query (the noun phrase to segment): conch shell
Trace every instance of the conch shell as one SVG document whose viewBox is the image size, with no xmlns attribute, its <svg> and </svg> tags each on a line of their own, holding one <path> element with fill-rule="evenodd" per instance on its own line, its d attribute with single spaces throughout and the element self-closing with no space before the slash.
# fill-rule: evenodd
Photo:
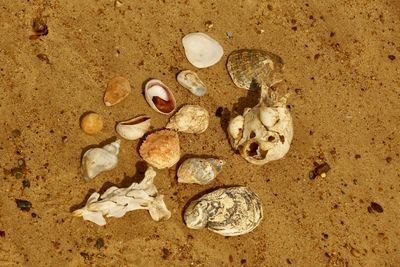
<svg viewBox="0 0 400 267">
<path fill-rule="evenodd" d="M 151 126 L 151 121 L 150 117 L 146 116 L 140 116 L 121 122 L 119 122 L 116 127 L 116 132 L 122 137 L 128 140 L 136 140 L 144 136 L 149 130 Z"/>
<path fill-rule="evenodd" d="M 177 172 L 178 182 L 183 183 L 194 183 L 203 185 L 208 183 L 215 179 L 218 174 L 220 173 L 225 162 L 222 160 L 211 158 L 204 159 L 202 158 L 189 158 L 182 163 L 179 168 Z"/>
<path fill-rule="evenodd" d="M 177 75 L 177 79 L 178 83 L 188 90 L 193 94 L 197 96 L 203 96 L 206 94 L 207 90 L 206 86 L 204 84 L 200 79 L 196 73 L 190 70 L 183 70 Z"/>
<path fill-rule="evenodd" d="M 167 115 L 171 114 L 176 108 L 176 101 L 174 96 L 171 90 L 163 83 L 159 80 L 155 79 L 151 79 L 146 83 L 144 91 L 145 98 L 149 105 L 157 112 Z"/>
<path fill-rule="evenodd" d="M 202 133 L 208 128 L 209 122 L 209 115 L 208 111 L 204 108 L 200 106 L 196 105 L 185 105 L 172 117 L 171 117 L 169 122 L 166 126 L 167 129 L 171 129 L 186 133 L 195 133 L 197 134 Z"/>
<path fill-rule="evenodd" d="M 120 140 L 118 140 L 109 144 L 108 144 L 101 148 L 93 148 L 86 151 L 82 158 L 81 166 L 81 170 L 84 180 L 88 181 L 92 179 L 100 173 L 106 171 L 111 170 L 117 166 L 118 160 L 118 155 L 120 147 Z"/>
<path fill-rule="evenodd" d="M 156 175 L 156 172 L 149 166 L 141 183 L 133 183 L 127 188 L 118 188 L 114 186 L 108 189 L 100 197 L 100 194 L 96 192 L 91 195 L 83 208 L 74 211 L 73 215 L 95 223 L 101 226 L 106 224 L 104 217 L 115 217 L 119 218 L 124 216 L 129 211 L 144 209 L 148 210 L 153 220 L 158 221 L 162 219 L 169 219 L 171 215 L 164 202 L 163 195 L 158 195 L 157 190 L 153 182 Z"/>
</svg>

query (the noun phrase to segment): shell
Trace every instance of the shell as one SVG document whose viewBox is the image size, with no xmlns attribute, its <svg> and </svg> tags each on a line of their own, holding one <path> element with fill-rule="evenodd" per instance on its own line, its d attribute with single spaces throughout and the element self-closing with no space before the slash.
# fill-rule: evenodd
<svg viewBox="0 0 400 267">
<path fill-rule="evenodd" d="M 131 87 L 129 82 L 126 78 L 119 76 L 117 76 L 110 80 L 107 86 L 107 88 L 104 97 L 104 102 L 106 106 L 112 106 L 120 102 L 126 98 L 131 92 Z"/>
<path fill-rule="evenodd" d="M 191 64 L 198 68 L 205 68 L 213 65 L 217 63 L 222 57 L 224 52 L 222 46 L 215 40 L 206 34 L 204 33 L 197 32 L 195 33 L 190 33 L 183 37 L 182 42 L 185 52 L 186 57 Z"/>
<path fill-rule="evenodd" d="M 148 132 L 151 126 L 151 121 L 150 117 L 146 116 L 140 116 L 121 122 L 119 122 L 116 127 L 116 132 L 122 137 L 128 140 L 136 140 L 144 136 L 144 134 Z"/>
<path fill-rule="evenodd" d="M 198 199 L 191 202 L 184 212 L 184 219 L 187 226 L 192 229 L 201 229 L 206 227 L 210 230 L 224 236 L 234 236 L 246 234 L 255 229 L 259 224 L 263 217 L 263 212 L 261 200 L 259 198 L 256 194 L 245 187 L 231 187 L 218 189 L 210 193 L 204 195 Z"/>
<path fill-rule="evenodd" d="M 102 117 L 98 114 L 93 112 L 90 112 L 82 117 L 80 124 L 81 128 L 86 134 L 93 135 L 98 133 L 102 130 L 103 126 L 103 121 Z"/>
<path fill-rule="evenodd" d="M 171 129 L 186 133 L 194 133 L 198 134 L 204 132 L 208 128 L 209 122 L 209 115 L 208 111 L 204 108 L 200 106 L 196 105 L 185 105 L 172 117 L 170 118 L 169 122 L 166 127 L 167 129 Z"/>
<path fill-rule="evenodd" d="M 207 90 L 206 86 L 204 84 L 200 79 L 196 73 L 190 70 L 186 70 L 182 71 L 178 74 L 177 79 L 178 83 L 187 89 L 193 94 L 197 96 L 203 96 L 206 94 Z"/>
<path fill-rule="evenodd" d="M 159 169 L 168 168 L 173 166 L 179 161 L 180 157 L 180 152 L 179 139 L 178 135 L 175 131 L 167 130 L 162 130 L 149 134 L 145 140 L 141 145 L 139 151 L 140 156 L 147 162 L 153 166 Z"/>
<path fill-rule="evenodd" d="M 171 90 L 163 83 L 159 80 L 155 79 L 151 79 L 146 83 L 144 91 L 145 98 L 149 105 L 157 112 L 167 115 L 171 114 L 176 108 L 176 101 L 174 96 Z"/>
<path fill-rule="evenodd" d="M 178 182 L 183 183 L 187 183 L 206 184 L 212 181 L 220 173 L 225 162 L 222 160 L 211 158 L 206 159 L 200 158 L 191 158 L 184 161 L 180 166 L 177 172 Z"/>
<path fill-rule="evenodd" d="M 283 66 L 284 68 L 283 60 L 279 56 L 264 50 L 250 49 L 244 49 L 240 50 L 236 50 L 229 55 L 227 62 L 227 69 L 233 81 L 237 87 L 249 90 L 254 90 L 258 88 L 258 84 L 262 82 L 269 87 L 283 80 Z"/>
<path fill-rule="evenodd" d="M 106 171 L 111 170 L 117 166 L 118 160 L 118 155 L 120 147 L 120 140 L 118 140 L 109 144 L 108 144 L 101 148 L 92 148 L 85 152 L 82 158 L 81 166 L 81 170 L 84 180 L 88 181 L 92 179 L 100 173 Z"/>
</svg>

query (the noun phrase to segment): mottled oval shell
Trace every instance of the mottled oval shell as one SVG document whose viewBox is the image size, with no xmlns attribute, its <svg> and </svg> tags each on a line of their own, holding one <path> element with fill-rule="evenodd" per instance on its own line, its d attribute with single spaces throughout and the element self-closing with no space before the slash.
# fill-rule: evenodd
<svg viewBox="0 0 400 267">
<path fill-rule="evenodd" d="M 209 123 L 209 114 L 207 110 L 203 107 L 196 105 L 185 105 L 171 118 L 166 126 L 167 129 L 172 129 L 180 132 L 200 134 L 207 130 Z"/>
<path fill-rule="evenodd" d="M 259 224 L 263 217 L 263 212 L 261 200 L 254 192 L 245 187 L 231 187 L 218 189 L 210 193 L 204 195 L 198 199 L 191 202 L 184 212 L 184 219 L 187 226 L 192 229 L 199 229 L 207 227 L 210 230 L 224 236 L 235 236 L 245 234 L 255 229 Z"/>
<path fill-rule="evenodd" d="M 206 159 L 200 158 L 189 158 L 182 163 L 179 168 L 177 172 L 178 182 L 183 183 L 187 183 L 206 184 L 210 182 L 215 179 L 217 175 L 221 172 L 224 161 L 222 160 L 211 158 Z"/>
<path fill-rule="evenodd" d="M 232 52 L 229 56 L 227 62 L 227 69 L 234 83 L 237 87 L 249 90 L 256 90 L 261 82 L 270 87 L 283 80 L 283 66 L 284 68 L 283 60 L 277 55 L 267 51 L 255 49 L 242 49 Z"/>
</svg>

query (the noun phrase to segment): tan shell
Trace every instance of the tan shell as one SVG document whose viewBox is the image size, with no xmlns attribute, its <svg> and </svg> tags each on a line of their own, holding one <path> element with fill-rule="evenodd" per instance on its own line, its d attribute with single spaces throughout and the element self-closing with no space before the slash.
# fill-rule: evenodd
<svg viewBox="0 0 400 267">
<path fill-rule="evenodd" d="M 151 126 L 151 121 L 150 117 L 143 115 L 145 116 L 140 116 L 130 119 L 126 121 L 119 122 L 116 127 L 116 130 L 119 135 L 128 140 L 136 140 L 144 136 L 149 130 Z"/>
<path fill-rule="evenodd" d="M 156 132 L 149 134 L 141 145 L 139 151 L 140 156 L 147 162 L 153 166 L 159 169 L 168 168 L 173 166 L 179 161 L 180 157 L 180 152 L 179 139 L 178 135 L 175 131 L 167 130 L 161 130 Z"/>
<path fill-rule="evenodd" d="M 155 79 L 151 79 L 146 83 L 144 91 L 145 98 L 149 105 L 157 112 L 163 114 L 168 115 L 174 112 L 176 108 L 176 101 L 174 96 L 172 92 L 164 83 L 159 80 Z"/>
<path fill-rule="evenodd" d="M 131 87 L 129 82 L 126 78 L 119 76 L 117 76 L 110 80 L 107 86 L 107 88 L 104 97 L 104 102 L 106 106 L 112 106 L 120 102 L 128 96 L 131 92 Z"/>
<path fill-rule="evenodd" d="M 256 90 L 262 81 L 266 86 L 270 87 L 283 80 L 283 66 L 284 68 L 283 60 L 279 56 L 264 50 L 252 49 L 242 49 L 232 52 L 229 56 L 227 62 L 227 69 L 233 81 L 237 87 L 249 90 Z"/>
<path fill-rule="evenodd" d="M 190 70 L 183 70 L 177 75 L 177 79 L 178 83 L 188 90 L 193 94 L 200 97 L 205 95 L 207 91 L 207 88 L 196 73 Z"/>
<path fill-rule="evenodd" d="M 178 182 L 183 183 L 187 183 L 206 184 L 210 182 L 215 179 L 218 174 L 220 173 L 225 162 L 222 160 L 211 158 L 206 159 L 200 158 L 189 158 L 182 163 L 179 168 L 177 172 Z"/>
<path fill-rule="evenodd" d="M 175 130 L 186 133 L 197 133 L 195 134 L 203 133 L 208 128 L 209 122 L 209 115 L 208 111 L 204 108 L 200 106 L 196 105 L 185 105 L 172 117 L 171 117 L 169 122 L 166 127 L 166 128 Z"/>
<path fill-rule="evenodd" d="M 103 126 L 103 121 L 102 117 L 99 114 L 92 112 L 83 116 L 80 123 L 81 128 L 86 134 L 93 135 L 98 133 L 102 130 Z"/>
<path fill-rule="evenodd" d="M 254 192 L 245 187 L 231 187 L 218 189 L 210 193 L 204 195 L 198 199 L 191 202 L 184 212 L 184 220 L 188 228 L 195 229 L 201 229 L 206 227 L 210 230 L 224 236 L 234 236 L 246 234 L 255 229 L 259 224 L 263 217 L 263 212 L 261 200 Z"/>
</svg>

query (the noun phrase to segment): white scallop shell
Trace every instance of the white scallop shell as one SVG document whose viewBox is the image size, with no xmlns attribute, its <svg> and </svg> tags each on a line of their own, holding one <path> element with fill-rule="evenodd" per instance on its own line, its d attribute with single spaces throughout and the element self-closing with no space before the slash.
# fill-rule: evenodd
<svg viewBox="0 0 400 267">
<path fill-rule="evenodd" d="M 206 227 L 210 230 L 224 236 L 234 236 L 246 234 L 255 229 L 259 224 L 263 217 L 263 212 L 261 200 L 256 194 L 245 187 L 231 187 L 218 189 L 210 193 L 204 195 L 198 199 L 191 202 L 184 212 L 184 220 L 188 228 L 195 229 L 201 229 Z"/>
<path fill-rule="evenodd" d="M 149 105 L 157 112 L 167 115 L 171 114 L 176 108 L 176 101 L 174 96 L 172 92 L 164 83 L 159 80 L 155 79 L 151 79 L 146 83 L 144 91 L 145 98 Z"/>
<path fill-rule="evenodd" d="M 177 79 L 178 83 L 187 89 L 193 94 L 197 96 L 203 96 L 206 94 L 207 90 L 206 86 L 204 84 L 200 79 L 196 73 L 190 70 L 186 70 L 182 71 L 178 74 Z"/>
<path fill-rule="evenodd" d="M 170 118 L 169 122 L 166 126 L 167 129 L 171 129 L 186 133 L 194 133 L 198 134 L 204 132 L 208 128 L 209 122 L 209 115 L 208 111 L 204 108 L 200 106 L 196 105 L 185 105 L 172 117 Z"/>
<path fill-rule="evenodd" d="M 225 162 L 222 160 L 211 158 L 206 159 L 200 158 L 189 158 L 182 163 L 179 168 L 177 172 L 178 182 L 183 183 L 187 183 L 206 184 L 210 182 L 215 179 L 217 175 L 222 171 L 222 167 Z"/>
<path fill-rule="evenodd" d="M 151 126 L 151 121 L 150 117 L 146 116 L 140 116 L 121 122 L 119 122 L 116 127 L 116 132 L 122 137 L 128 140 L 136 140 L 144 136 L 144 134 L 148 132 Z"/>
<path fill-rule="evenodd" d="M 84 180 L 88 181 L 96 176 L 100 173 L 115 168 L 118 162 L 118 155 L 120 147 L 120 140 L 115 141 L 115 142 L 108 144 L 101 148 L 93 148 L 86 151 L 82 158 L 81 166 L 81 170 Z"/>
<path fill-rule="evenodd" d="M 182 43 L 184 47 L 186 57 L 191 64 L 198 68 L 205 68 L 213 65 L 217 63 L 222 57 L 224 52 L 222 46 L 215 40 L 206 34 L 204 33 L 197 32 L 188 34 L 182 39 Z"/>
</svg>

